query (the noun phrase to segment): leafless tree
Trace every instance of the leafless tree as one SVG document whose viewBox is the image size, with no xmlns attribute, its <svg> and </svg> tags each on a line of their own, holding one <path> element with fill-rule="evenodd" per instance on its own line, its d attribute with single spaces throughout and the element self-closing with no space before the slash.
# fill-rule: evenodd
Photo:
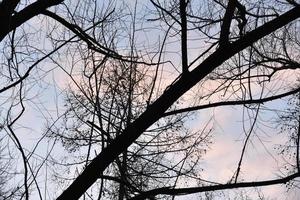
<svg viewBox="0 0 300 200">
<path fill-rule="evenodd" d="M 299 94 L 299 53 L 300 49 L 299 26 L 300 8 L 299 1 L 293 0 L 249 1 L 227 0 L 198 1 L 188 0 L 152 0 L 144 2 L 116 2 L 85 1 L 75 2 L 38 0 L 34 2 L 8 1 L 4 0 L 0 4 L 1 26 L 0 37 L 2 50 L 1 65 L 1 95 L 3 95 L 2 112 L 3 129 L 19 152 L 22 163 L 22 171 L 21 198 L 29 199 L 30 191 L 34 189 L 38 191 L 39 198 L 44 199 L 37 178 L 41 167 L 49 164 L 50 153 L 37 165 L 33 168 L 33 158 L 37 149 L 28 150 L 20 139 L 18 130 L 23 127 L 21 122 L 27 111 L 29 102 L 35 102 L 30 92 L 41 84 L 49 72 L 55 73 L 60 69 L 73 81 L 66 100 L 65 127 L 59 129 L 56 120 L 48 120 L 46 124 L 51 124 L 40 139 L 47 135 L 55 141 L 58 137 L 69 150 L 80 148 L 85 149 L 84 154 L 76 165 L 75 178 L 57 199 L 65 199 L 94 198 L 89 195 L 95 195 L 101 199 L 104 186 L 113 188 L 110 192 L 119 195 L 119 199 L 174 198 L 178 195 L 211 192 L 228 189 L 232 189 L 280 184 L 296 185 L 299 175 L 299 114 L 296 103 L 290 108 L 278 106 Z M 213 123 L 215 130 L 202 125 L 199 132 L 185 132 L 187 119 L 199 114 L 205 122 L 211 121 L 203 116 L 204 110 L 213 109 L 222 106 L 231 106 L 241 111 L 243 143 L 236 166 L 230 178 L 221 182 L 199 180 L 195 185 L 187 178 L 187 184 L 179 184 L 180 177 L 199 178 L 194 176 L 198 167 L 181 168 L 180 164 L 200 158 L 202 153 L 195 158 L 189 152 L 201 152 L 201 145 L 197 140 L 208 133 L 217 135 L 217 125 Z M 288 135 L 293 140 L 282 148 L 287 149 L 292 159 L 286 159 L 286 170 L 281 172 L 281 176 L 267 179 L 245 181 L 243 175 L 244 171 L 245 155 L 256 142 L 263 143 L 262 134 L 268 131 L 269 139 L 277 132 L 276 126 L 278 121 L 266 122 L 263 118 L 267 111 L 280 117 L 284 135 Z M 189 143 L 182 161 L 176 166 L 167 170 L 165 179 L 159 184 L 150 181 L 160 181 L 167 156 L 160 157 L 160 152 L 176 151 L 176 146 L 168 145 L 162 151 L 159 145 L 152 148 L 151 143 L 167 140 L 176 140 L 174 132 L 180 134 L 186 133 L 182 140 Z M 141 156 L 153 151 L 154 157 Z M 154 178 L 157 168 L 160 178 Z M 278 103 L 276 108 L 272 107 L 273 102 Z M 146 187 L 140 184 L 149 181 Z M 193 169 L 190 175 L 186 169 Z M 93 189 L 98 187 L 97 192 L 93 193 Z M 143 175 L 144 168 L 149 171 Z M 70 123 L 73 118 L 77 122 Z M 273 129 L 265 128 L 273 125 Z M 146 160 L 151 163 L 148 167 Z"/>
<path fill-rule="evenodd" d="M 289 15 L 294 12 L 298 13 L 298 6 L 294 1 L 294 5 L 290 4 L 291 10 L 282 15 L 282 10 L 274 7 L 268 12 L 258 4 L 242 3 L 237 1 L 221 2 L 211 2 L 207 3 L 211 10 L 201 10 L 197 13 L 192 10 L 200 4 L 193 2 L 169 2 L 151 1 L 159 14 L 159 18 L 155 18 L 151 21 L 161 20 L 165 25 L 166 31 L 171 30 L 169 34 L 181 41 L 181 61 L 182 70 L 178 77 L 154 102 L 150 104 L 144 112 L 127 127 L 123 130 L 121 134 L 97 156 L 94 159 L 62 195 L 62 199 L 68 196 L 68 191 L 72 191 L 72 197 L 74 194 L 72 188 L 83 187 L 82 183 L 88 183 L 97 172 L 100 174 L 112 161 L 106 161 L 120 154 L 154 123 L 162 117 L 187 111 L 198 110 L 202 108 L 223 105 L 239 105 L 252 104 L 256 106 L 248 108 L 254 114 L 248 114 L 252 124 L 247 135 L 237 168 L 229 184 L 187 188 L 159 188 L 143 193 L 135 198 L 141 198 L 161 194 L 175 195 L 229 188 L 257 186 L 280 183 L 298 177 L 298 172 L 280 179 L 258 182 L 238 182 L 245 150 L 253 132 L 258 117 L 258 113 L 262 110 L 261 103 L 294 93 L 299 89 L 297 84 L 287 93 L 265 97 L 263 93 L 254 96 L 252 87 L 262 84 L 262 91 L 267 88 L 265 82 L 270 80 L 276 72 L 282 69 L 296 69 L 297 64 L 296 59 L 292 57 L 287 48 L 285 51 L 267 40 L 286 40 L 280 36 L 284 29 L 277 30 L 299 16 L 293 18 Z M 210 80 L 218 81 L 222 84 L 212 92 L 205 95 L 211 99 L 218 94 L 223 93 L 226 101 L 179 110 L 166 112 L 168 108 L 193 86 L 197 83 L 204 84 Z M 207 37 L 206 42 L 211 44 L 206 51 L 192 60 L 188 67 L 187 38 L 187 32 L 199 29 L 200 33 Z M 216 11 L 225 13 L 222 17 L 215 19 L 213 15 Z M 281 59 L 281 56 L 290 56 L 290 59 Z M 271 59 L 275 54 L 279 59 Z M 277 66 L 270 66 L 277 62 Z M 201 11 L 206 13 L 201 16 Z M 229 99 L 235 97 L 234 101 Z M 282 45 L 287 44 L 283 41 Z M 98 169 L 103 166 L 102 170 Z"/>
</svg>

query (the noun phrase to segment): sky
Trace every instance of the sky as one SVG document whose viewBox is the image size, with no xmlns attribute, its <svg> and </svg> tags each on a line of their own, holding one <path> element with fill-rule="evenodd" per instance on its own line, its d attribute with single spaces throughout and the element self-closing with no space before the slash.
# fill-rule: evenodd
<svg viewBox="0 0 300 200">
<path fill-rule="evenodd" d="M 44 137 L 43 135 L 47 121 L 53 122 L 64 113 L 65 96 L 69 86 L 74 88 L 67 76 L 54 64 L 49 60 L 38 69 L 43 69 L 44 73 L 39 73 L 39 77 L 42 78 L 39 84 L 32 83 L 28 89 L 25 113 L 18 122 L 17 134 L 24 148 L 31 152 L 34 148 L 36 154 L 33 156 L 38 159 L 47 157 L 51 147 L 54 147 L 51 154 L 52 158 L 60 160 L 65 156 L 71 155 L 65 151 L 60 143 Z M 200 111 L 192 119 L 187 121 L 186 125 L 193 129 L 201 129 L 209 119 L 213 119 L 214 130 L 211 144 L 206 154 L 202 157 L 201 164 L 203 171 L 200 175 L 205 179 L 221 182 L 228 181 L 233 175 L 236 169 L 245 137 L 245 131 L 249 130 L 250 124 L 247 118 L 246 110 L 241 106 L 234 108 L 228 106 Z M 268 179 L 277 177 L 284 161 L 284 156 L 278 156 L 278 152 L 274 149 L 274 145 L 281 143 L 287 139 L 283 134 L 279 134 L 278 126 L 269 128 L 261 125 L 256 130 L 257 135 L 252 136 L 250 144 L 248 144 L 242 165 L 241 177 L 246 181 Z M 55 175 L 56 167 L 49 164 L 42 167 L 38 177 L 43 192 L 48 199 L 52 198 L 52 194 L 61 192 L 54 183 L 52 175 Z M 262 188 L 261 192 L 270 199 L 284 199 L 295 200 L 300 199 L 300 191 L 297 189 L 288 190 L 285 186 L 272 186 Z M 158 30 L 152 28 L 159 25 L 153 21 L 154 25 L 148 24 L 139 24 L 138 28 L 149 28 L 149 32 L 142 32 L 136 36 L 137 42 L 142 45 L 146 45 L 155 46 L 157 39 L 162 40 L 163 34 L 158 34 Z M 180 66 L 178 37 L 170 37 L 165 48 L 166 54 L 163 59 L 172 61 L 175 66 Z M 174 67 L 166 64 L 165 69 L 167 76 L 163 81 L 162 85 L 166 85 L 171 82 L 178 74 L 177 70 L 181 67 Z M 199 54 L 199 50 L 208 46 L 198 41 L 192 40 L 188 43 L 191 50 L 188 58 L 194 58 Z M 192 92 L 185 95 L 186 99 L 192 99 L 196 97 L 196 92 L 204 88 L 213 89 L 210 87 L 217 87 L 220 83 L 214 82 L 193 88 Z M 261 120 L 266 122 L 267 125 L 274 126 L 270 122 L 276 117 L 272 112 L 265 111 L 260 114 Z M 32 27 L 41 28 L 45 28 L 48 24 L 44 21 L 32 22 Z M 267 105 L 273 108 L 281 108 L 283 105 L 283 101 L 277 101 Z M 197 195 L 191 195 L 191 197 L 186 196 L 175 198 L 178 199 L 197 199 Z M 50 43 L 43 44 L 45 48 L 51 49 L 50 40 L 46 40 Z M 202 102 L 214 101 L 216 97 L 214 96 L 208 100 Z M 128 41 L 123 41 L 119 43 L 120 47 L 124 45 Z M 190 37 L 197 37 L 197 34 L 191 32 Z M 39 167 L 39 163 L 32 162 L 33 166 Z M 62 64 L 70 64 L 66 60 L 62 60 Z M 253 189 L 247 190 L 251 197 Z M 34 192 L 32 198 L 35 199 L 37 195 Z M 186 102 L 181 106 L 186 106 L 190 102 Z M 129 1 L 130 4 L 134 5 L 134 1 Z M 138 12 L 139 15 L 143 15 L 143 12 Z M 17 169 L 22 170 L 22 165 Z M 63 53 L 59 57 L 63 59 Z M 125 27 L 129 24 L 122 24 Z M 39 72 L 35 70 L 35 75 Z M 14 182 L 19 182 L 17 178 Z M 158 50 L 158 47 L 152 49 Z M 292 77 L 286 76 L 287 79 Z M 246 120 L 242 120 L 245 116 Z M 44 179 L 48 179 L 46 183 Z"/>
</svg>

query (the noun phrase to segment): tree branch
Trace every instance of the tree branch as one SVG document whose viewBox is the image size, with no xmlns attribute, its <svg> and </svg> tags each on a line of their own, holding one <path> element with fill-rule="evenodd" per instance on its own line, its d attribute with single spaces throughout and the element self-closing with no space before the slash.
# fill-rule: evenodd
<svg viewBox="0 0 300 200">
<path fill-rule="evenodd" d="M 182 59 L 181 57 L 182 63 L 182 73 L 185 74 L 188 72 L 188 62 L 187 45 L 187 24 L 186 11 L 187 3 L 184 1 L 186 0 L 180 0 L 180 7 L 181 27 L 181 53 Z"/>
<path fill-rule="evenodd" d="M 294 20 L 300 17 L 300 7 L 296 7 L 252 31 L 248 33 L 243 37 L 224 48 L 219 48 L 198 66 L 193 71 L 189 72 L 184 76 L 182 76 L 172 85 L 154 102 L 133 122 L 108 146 L 98 155 L 90 163 L 84 170 L 74 181 L 57 199 L 61 200 L 78 199 L 95 182 L 102 173 L 117 157 L 120 154 L 125 150 L 149 127 L 159 119 L 161 118 L 164 113 L 174 102 L 206 76 L 228 59 L 260 39 L 282 27 Z"/>
<path fill-rule="evenodd" d="M 221 28 L 219 43 L 220 47 L 227 45 L 229 42 L 229 38 L 231 22 L 233 18 L 234 12 L 236 5 L 235 0 L 229 0 L 228 3 L 223 20 L 223 22 Z"/>
<path fill-rule="evenodd" d="M 300 173 L 298 172 L 291 175 L 282 178 L 270 180 L 253 182 L 244 182 L 229 184 L 225 184 L 206 186 L 199 187 L 181 188 L 167 188 L 169 187 L 160 188 L 148 191 L 141 194 L 131 199 L 132 200 L 142 200 L 147 198 L 148 197 L 154 197 L 154 196 L 163 194 L 166 195 L 184 195 L 203 192 L 212 191 L 223 190 L 237 188 L 255 187 L 272 185 L 279 184 L 284 184 L 298 177 L 300 177 Z"/>
<path fill-rule="evenodd" d="M 295 94 L 299 92 L 300 92 L 300 88 L 297 88 L 297 89 L 284 93 L 281 94 L 268 97 L 259 99 L 253 99 L 247 100 L 233 101 L 219 102 L 196 106 L 170 111 L 163 114 L 163 117 L 169 116 L 171 115 L 194 111 L 204 109 L 215 107 L 224 106 L 244 105 L 249 104 L 259 104 L 264 103 L 278 99 L 291 95 Z"/>
<path fill-rule="evenodd" d="M 64 0 L 37 0 L 37 1 L 29 5 L 19 12 L 16 13 L 12 15 L 8 13 L 5 17 L 1 17 L 0 20 L 1 27 L 0 32 L 0 41 L 2 41 L 7 34 L 21 25 L 28 20 L 42 13 L 42 11 L 43 11 L 52 6 L 60 4 Z"/>
</svg>

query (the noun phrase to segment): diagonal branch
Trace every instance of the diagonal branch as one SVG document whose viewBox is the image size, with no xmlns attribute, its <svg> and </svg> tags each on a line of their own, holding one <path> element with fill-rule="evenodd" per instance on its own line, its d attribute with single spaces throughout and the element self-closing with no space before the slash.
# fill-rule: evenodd
<svg viewBox="0 0 300 200">
<path fill-rule="evenodd" d="M 20 76 L 19 79 L 8 85 L 1 88 L 0 89 L 0 93 L 7 91 L 7 90 L 16 86 L 24 81 L 30 74 L 30 73 L 33 69 L 36 66 L 44 60 L 48 58 L 53 54 L 56 52 L 65 45 L 73 39 L 75 37 L 72 37 L 72 38 L 66 41 L 57 47 L 47 54 L 45 55 L 34 63 L 29 67 L 28 68 L 24 74 L 25 75 Z"/>
<path fill-rule="evenodd" d="M 98 43 L 95 39 L 90 36 L 82 29 L 77 25 L 75 24 L 70 23 L 63 18 L 56 14 L 50 11 L 46 10 L 41 13 L 57 21 L 73 32 L 78 37 L 85 42 L 86 42 L 89 47 L 90 48 L 100 53 L 105 55 L 109 55 L 111 57 L 121 57 L 117 53 Z M 112 11 L 106 15 L 103 19 L 92 25 L 94 27 L 104 22 L 114 11 Z"/>
<path fill-rule="evenodd" d="M 63 18 L 55 13 L 54 13 L 50 11 L 46 10 L 41 13 L 57 21 L 74 33 L 74 34 L 87 44 L 88 48 L 100 53 L 108 57 L 116 59 L 127 62 L 132 62 L 140 64 L 151 65 L 155 65 L 164 63 L 165 62 L 154 63 L 150 63 L 142 61 L 133 61 L 126 56 L 121 55 L 115 51 L 106 47 L 102 45 L 95 39 L 86 33 L 86 30 L 83 30 L 82 28 L 75 24 L 73 24 L 67 21 Z M 115 11 L 113 10 L 107 14 L 103 19 L 95 23 L 94 23 L 92 27 L 95 27 L 100 24 L 106 21 L 109 16 Z"/>
<path fill-rule="evenodd" d="M 173 20 L 179 24 L 181 24 L 181 22 L 175 17 L 174 16 L 172 13 L 164 8 L 159 4 L 155 2 L 153 1 L 155 0 L 150 0 L 153 5 L 158 8 L 162 10 L 162 12 L 164 12 L 168 14 Z"/>
<path fill-rule="evenodd" d="M 3 0 L 0 4 L 0 18 L 5 17 L 9 18 L 9 15 L 11 15 L 17 6 L 19 4 L 20 0 Z"/>
<path fill-rule="evenodd" d="M 43 11 L 52 6 L 57 5 L 63 2 L 63 0 L 37 0 L 37 1 L 29 5 L 19 12 L 18 12 L 11 16 L 11 15 L 3 17 L 0 18 L 0 24 L 2 25 L 0 31 L 0 41 L 2 41 L 7 34 L 11 31 L 15 29 L 30 19 L 42 13 Z"/>
<path fill-rule="evenodd" d="M 300 17 L 300 7 L 295 7 L 278 17 L 268 22 L 254 30 L 244 35 L 245 36 L 223 48 L 218 49 L 192 71 L 181 77 L 175 82 L 154 102 L 133 122 L 108 146 L 98 155 L 90 163 L 74 181 L 57 199 L 62 200 L 79 199 L 92 184 L 96 182 L 98 178 L 109 165 L 125 150 L 149 127 L 159 119 L 160 119 L 166 110 L 178 99 L 186 92 L 190 89 L 215 69 L 228 59 L 260 39 Z M 298 177 L 297 173 L 293 178 Z"/>
</svg>

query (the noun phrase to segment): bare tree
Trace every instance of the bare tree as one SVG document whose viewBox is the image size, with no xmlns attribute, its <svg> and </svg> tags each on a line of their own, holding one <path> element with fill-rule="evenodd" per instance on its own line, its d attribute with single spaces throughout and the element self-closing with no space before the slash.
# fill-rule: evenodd
<svg viewBox="0 0 300 200">
<path fill-rule="evenodd" d="M 261 11 L 262 7 L 258 4 L 243 4 L 237 1 L 229 1 L 228 4 L 220 2 L 212 2 L 207 6 L 213 6 L 225 15 L 218 19 L 209 18 L 199 15 L 190 15 L 191 20 L 190 23 L 196 27 L 189 30 L 199 29 L 207 38 L 207 42 L 212 44 L 208 49 L 194 59 L 191 63 L 188 71 L 185 66 L 188 60 L 186 56 L 186 42 L 181 43 L 182 72 L 176 80 L 136 119 L 97 156 L 93 160 L 63 194 L 58 199 L 73 198 L 78 198 L 98 178 L 102 173 L 115 158 L 126 149 L 144 132 L 154 123 L 162 117 L 171 113 L 166 113 L 167 109 L 185 93 L 196 84 L 210 79 L 223 81 L 222 85 L 213 92 L 224 91 L 226 96 L 230 93 L 229 97 L 235 95 L 240 101 L 233 100 L 225 103 L 219 102 L 220 105 L 225 104 L 232 105 L 256 103 L 256 107 L 251 108 L 254 112 L 252 128 L 257 118 L 260 109 L 260 103 L 267 101 L 273 98 L 260 96 L 259 99 L 254 99 L 251 87 L 257 83 L 263 83 L 273 77 L 271 70 L 266 71 L 267 68 L 272 68 L 261 64 L 263 58 L 266 58 L 266 62 L 276 62 L 276 59 L 271 60 L 265 53 L 260 53 L 266 49 L 273 54 L 277 47 L 271 46 L 263 40 L 275 39 L 274 35 L 280 34 L 283 29 L 275 31 L 291 22 L 298 17 L 299 10 L 299 6 L 294 2 L 289 11 L 284 12 L 274 7 L 269 13 L 265 9 Z M 237 169 L 230 184 L 187 188 L 159 188 L 143 193 L 135 198 L 143 198 L 150 196 L 161 194 L 177 195 L 197 192 L 241 187 L 258 186 L 280 183 L 283 183 L 298 176 L 298 172 L 281 179 L 261 181 L 262 182 L 237 182 L 241 169 L 243 157 L 246 147 L 254 128 L 249 129 L 245 143 Z M 171 2 L 170 7 L 166 1 L 164 3 L 152 1 L 159 13 L 160 18 L 175 32 L 179 33 L 180 40 L 185 40 L 187 36 L 186 32 L 188 29 L 186 23 L 187 19 L 182 16 L 186 13 L 193 13 L 192 11 L 186 12 L 187 7 L 191 9 L 198 6 L 190 2 Z M 273 67 L 276 72 L 283 68 L 295 68 L 297 65 L 294 59 L 285 59 L 281 66 Z M 215 9 L 210 10 L 206 10 L 206 16 L 213 16 Z M 298 88 L 292 88 L 291 93 L 297 92 Z M 201 107 L 188 108 L 192 110 L 200 109 Z M 283 57 L 291 54 L 282 52 Z M 183 112 L 176 110 L 171 114 Z M 265 69 L 262 72 L 258 71 L 261 67 Z M 274 32 L 273 36 L 265 37 Z M 207 105 L 207 107 L 214 106 L 219 103 L 212 105 Z M 207 94 L 212 98 L 213 93 Z M 79 192 L 79 188 L 82 188 L 82 192 Z M 78 196 L 74 197 L 77 192 Z M 294 64 L 290 66 L 286 64 Z M 288 94 L 281 94 L 285 96 Z"/>
<path fill-rule="evenodd" d="M 118 61 L 114 63 L 111 61 L 101 65 L 91 65 L 94 66 L 100 66 L 99 71 L 94 74 L 92 80 L 90 76 L 87 76 L 87 83 L 81 81 L 79 90 L 70 92 L 67 98 L 68 111 L 64 120 L 67 125 L 67 130 L 63 129 L 56 133 L 53 130 L 49 136 L 59 138 L 71 152 L 86 149 L 86 158 L 83 157 L 75 163 L 89 163 L 91 154 L 105 148 L 127 127 L 129 123 L 137 117 L 143 110 L 151 88 L 144 82 L 147 75 L 142 69 L 136 68 L 137 64 L 129 64 Z M 145 132 L 145 135 L 137 140 L 132 146 L 126 149 L 100 178 L 102 191 L 98 191 L 100 196 L 105 196 L 110 195 L 112 199 L 116 195 L 120 199 L 128 198 L 137 192 L 153 188 L 158 185 L 166 186 L 175 184 L 183 177 L 187 176 L 196 181 L 201 180 L 198 172 L 200 169 L 198 161 L 205 150 L 210 137 L 209 130 L 202 130 L 202 133 L 195 131 L 191 131 L 183 127 L 184 119 L 185 116 L 179 115 L 160 121 Z M 175 153 L 177 158 L 174 160 L 171 159 Z M 118 191 L 115 191 L 118 187 L 115 185 L 119 185 Z M 95 188 L 92 193 L 95 194 Z M 85 80 L 82 76 L 81 80 Z"/>
<path fill-rule="evenodd" d="M 33 169 L 36 147 L 31 150 L 25 148 L 18 131 L 28 108 L 28 102 L 37 102 L 35 98 L 30 96 L 31 88 L 38 88 L 49 72 L 56 73 L 57 69 L 61 70 L 73 81 L 66 100 L 68 109 L 63 118 L 66 126 L 57 130 L 57 120 L 48 119 L 47 124 L 51 124 L 41 138 L 47 135 L 55 141 L 58 137 L 69 150 L 81 148 L 84 153 L 77 163 L 73 163 L 78 172 L 74 172 L 75 178 L 57 199 L 78 199 L 83 195 L 92 198 L 93 190 L 87 192 L 93 184 L 98 198 L 106 192 L 122 199 L 140 199 L 166 197 L 174 198 L 178 195 L 215 192 L 221 190 L 289 183 L 293 185 L 299 176 L 299 123 L 297 106 L 285 114 L 279 114 L 288 111 L 285 107 L 273 108 L 270 102 L 286 103 L 288 98 L 299 93 L 299 27 L 300 7 L 298 1 L 240 1 L 236 0 L 216 1 L 171 0 L 167 1 L 152 0 L 145 2 L 111 2 L 89 1 L 72 2 L 39 0 L 32 3 L 17 1 L 4 1 L 0 3 L 1 26 L 0 37 L 2 50 L 1 65 L 1 94 L 4 98 L 2 105 L 3 109 L 1 115 L 5 132 L 10 138 L 14 146 L 19 152 L 22 163 L 21 198 L 29 199 L 31 190 L 37 190 L 40 199 L 44 199 L 37 179 L 40 169 L 49 163 L 50 153 Z M 198 114 L 204 118 L 202 110 L 216 108 L 222 106 L 232 106 L 241 110 L 243 143 L 238 160 L 230 178 L 219 183 L 200 179 L 198 167 L 179 164 L 197 162 L 203 155 L 202 149 L 207 133 L 217 135 L 218 131 L 201 125 L 199 132 L 186 131 L 187 120 Z M 262 120 L 266 111 L 279 116 L 285 121 L 283 132 L 292 138 L 292 142 L 286 147 L 293 159 L 287 160 L 288 169 L 279 178 L 244 181 L 243 173 L 246 153 L 251 150 L 250 145 L 256 146 L 255 141 L 263 142 L 260 135 L 273 123 Z M 173 156 L 180 151 L 184 156 L 170 165 L 166 163 L 168 151 L 173 152 Z M 166 144 L 160 150 L 160 145 L 168 140 L 175 140 L 176 145 Z M 270 135 L 274 135 L 277 129 L 268 129 Z M 186 178 L 187 184 L 179 183 Z M 109 191 L 103 188 L 114 188 Z M 192 183 L 192 179 L 200 181 Z"/>
<path fill-rule="evenodd" d="M 201 63 L 197 65 L 188 73 L 184 73 L 169 87 L 164 92 L 164 93 L 151 104 L 144 113 L 143 113 L 123 131 L 123 133 L 119 136 L 92 161 L 73 183 L 60 197 L 62 199 L 67 198 L 69 193 L 73 197 L 75 197 L 73 187 L 79 194 L 79 188 L 84 188 L 83 183 L 86 183 L 86 189 L 96 180 L 95 173 L 100 174 L 111 163 L 114 158 L 127 148 L 131 144 L 150 126 L 156 121 L 163 116 L 165 112 L 177 99 L 198 82 L 202 80 L 214 70 L 216 71 L 211 78 L 215 79 L 220 77 L 221 75 L 216 68 L 221 65 L 220 69 L 223 74 L 227 75 L 224 70 L 228 69 L 230 77 L 225 77 L 226 83 L 230 81 L 225 89 L 229 87 L 237 80 L 243 83 L 245 78 L 251 82 L 255 79 L 263 79 L 257 81 L 264 81 L 265 74 L 251 74 L 243 78 L 244 74 L 250 71 L 248 66 L 253 67 L 259 66 L 256 59 L 253 63 L 253 54 L 259 53 L 258 47 L 254 46 L 255 42 L 280 28 L 298 17 L 299 10 L 299 5 L 292 5 L 295 7 L 280 16 L 280 10 L 275 10 L 270 14 L 261 15 L 259 11 L 260 7 L 255 7 L 258 13 L 253 13 L 246 9 L 246 6 L 237 1 L 229 1 L 227 5 L 219 2 L 220 12 L 225 11 L 224 17 L 218 20 L 211 20 L 213 25 L 221 23 L 220 38 L 216 37 L 210 32 L 204 32 L 213 43 L 213 48 L 208 49 L 207 53 L 211 53 Z M 171 189 L 169 188 L 159 188 L 142 194 L 145 195 L 170 194 L 175 194 L 190 193 L 204 191 L 247 186 L 257 186 L 284 182 L 298 176 L 298 173 L 286 177 L 281 179 L 250 183 L 237 183 L 243 156 L 243 152 L 232 184 L 208 186 L 204 187 Z M 168 18 L 172 19 L 181 26 L 181 39 L 185 37 L 184 18 L 183 16 L 179 22 L 175 12 L 177 7 L 177 3 L 168 8 L 158 2 L 152 2 L 159 10 L 163 19 L 165 19 L 169 22 Z M 238 53 L 238 57 L 222 65 L 228 59 Z M 183 3 L 181 2 L 179 9 L 182 15 L 184 12 Z M 185 44 L 182 42 L 182 58 L 184 59 Z M 251 88 L 247 92 L 249 96 L 252 104 Z M 239 62 L 234 62 L 237 58 L 241 59 L 246 58 Z M 237 69 L 239 73 L 236 76 L 233 71 Z M 294 60 L 288 60 L 288 63 L 295 63 Z M 250 130 L 247 138 L 249 138 L 252 131 Z M 265 46 L 263 42 L 257 44 Z M 256 114 L 260 110 L 258 105 Z M 247 141 L 246 139 L 244 147 L 246 147 Z M 269 18 L 274 18 L 265 22 Z M 250 50 L 250 54 L 245 53 Z M 243 89 L 242 84 L 239 88 Z M 263 102 L 262 97 L 259 101 Z M 237 23 L 233 23 L 236 19 Z M 247 87 L 251 87 L 250 83 Z M 233 106 L 236 103 L 232 102 Z M 249 22 L 247 26 L 247 19 Z"/>
</svg>

